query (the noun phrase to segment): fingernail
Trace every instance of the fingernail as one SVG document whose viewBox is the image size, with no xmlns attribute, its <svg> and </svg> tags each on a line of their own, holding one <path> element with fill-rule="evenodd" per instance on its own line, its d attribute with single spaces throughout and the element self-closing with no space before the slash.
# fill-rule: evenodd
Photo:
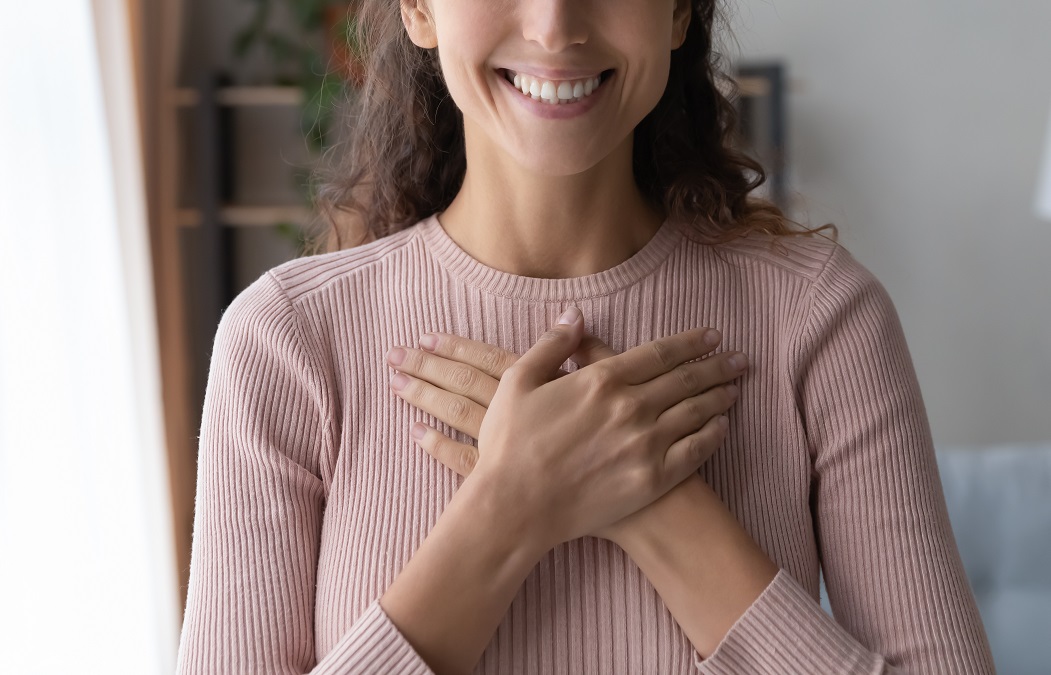
<svg viewBox="0 0 1051 675">
<path fill-rule="evenodd" d="M 737 386 L 730 384 L 725 389 L 728 395 L 733 398 L 737 397 L 739 393 L 739 389 Z"/>
<path fill-rule="evenodd" d="M 704 336 L 704 341 L 706 345 L 711 346 L 718 345 L 721 339 L 721 335 L 719 331 L 714 329 L 709 329 Z"/>
<path fill-rule="evenodd" d="M 427 334 L 420 338 L 420 346 L 424 349 L 429 351 L 433 351 L 436 347 L 438 343 L 438 339 L 435 335 Z"/>
<path fill-rule="evenodd" d="M 415 423 L 411 430 L 411 435 L 413 439 L 418 441 L 422 439 L 426 434 L 426 426 L 420 423 Z"/>
<path fill-rule="evenodd" d="M 396 347 L 389 350 L 386 357 L 389 363 L 395 366 L 399 365 L 404 361 L 406 354 L 405 350 L 399 347 Z"/>
<path fill-rule="evenodd" d="M 718 424 L 721 429 L 726 430 L 728 427 L 728 419 L 725 415 L 718 417 Z"/>
<path fill-rule="evenodd" d="M 559 319 L 558 324 L 574 324 L 580 316 L 580 310 L 575 307 L 571 307 L 564 313 L 563 313 Z"/>
<path fill-rule="evenodd" d="M 745 369 L 748 363 L 747 357 L 742 354 L 735 354 L 728 359 L 729 363 L 734 370 L 741 371 Z"/>
<path fill-rule="evenodd" d="M 391 383 L 392 388 L 398 391 L 402 390 L 409 382 L 409 378 L 405 375 L 401 373 L 398 373 L 392 378 Z"/>
</svg>

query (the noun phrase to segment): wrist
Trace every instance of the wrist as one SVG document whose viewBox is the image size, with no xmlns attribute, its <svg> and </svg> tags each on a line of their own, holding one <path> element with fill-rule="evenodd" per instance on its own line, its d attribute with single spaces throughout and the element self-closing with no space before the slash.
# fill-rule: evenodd
<svg viewBox="0 0 1051 675">
<path fill-rule="evenodd" d="M 516 498 L 481 471 L 476 471 L 465 480 L 449 505 L 449 509 L 454 509 L 454 518 L 465 519 L 486 533 L 485 546 L 514 560 L 520 559 L 528 562 L 530 570 L 540 558 L 560 542 L 552 533 L 552 528 L 543 526 L 544 519 L 524 506 L 525 500 Z"/>
<path fill-rule="evenodd" d="M 634 558 L 633 552 L 641 555 L 644 551 L 658 548 L 663 536 L 661 529 L 674 525 L 679 514 L 700 504 L 712 505 L 711 501 L 703 502 L 705 496 L 718 502 L 718 498 L 700 475 L 695 473 L 664 495 L 645 507 L 607 528 L 603 533 L 604 537 L 616 544 Z"/>
<path fill-rule="evenodd" d="M 653 585 L 700 654 L 705 658 L 711 654 L 733 625 L 749 608 L 776 575 L 778 568 L 740 525 L 715 492 L 702 480 L 684 482 L 667 494 L 647 517 L 628 528 L 620 544 Z"/>
<path fill-rule="evenodd" d="M 516 512 L 509 510 L 484 481 L 475 481 L 469 478 L 456 493 L 429 534 L 381 598 L 379 603 L 392 622 L 429 666 L 436 672 L 468 672 L 477 661 L 521 585 L 545 552 L 544 541 L 534 536 L 522 536 Z"/>
</svg>

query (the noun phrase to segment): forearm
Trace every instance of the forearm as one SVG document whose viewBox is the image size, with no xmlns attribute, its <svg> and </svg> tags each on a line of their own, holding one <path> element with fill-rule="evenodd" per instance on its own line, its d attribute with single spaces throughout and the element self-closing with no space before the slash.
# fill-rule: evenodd
<svg viewBox="0 0 1051 675">
<path fill-rule="evenodd" d="M 469 478 L 453 498 L 426 539 L 381 599 L 380 604 L 393 622 L 431 668 L 438 673 L 467 673 L 473 668 L 525 579 L 540 558 L 550 547 L 526 534 L 514 515 L 499 507 L 480 482 Z"/>
<path fill-rule="evenodd" d="M 631 518 L 619 532 L 616 540 L 645 574 L 700 655 L 707 659 L 733 625 L 755 601 L 777 574 L 778 568 L 759 547 L 700 476 L 689 480 Z"/>
</svg>

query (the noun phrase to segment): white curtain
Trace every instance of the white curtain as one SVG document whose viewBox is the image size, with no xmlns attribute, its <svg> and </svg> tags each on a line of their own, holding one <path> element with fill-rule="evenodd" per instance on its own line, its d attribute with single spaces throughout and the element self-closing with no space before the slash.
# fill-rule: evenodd
<svg viewBox="0 0 1051 675">
<path fill-rule="evenodd" d="M 2 0 L 0 8 L 0 673 L 171 673 L 174 667 L 179 622 L 169 492 L 163 436 L 153 297 L 128 18 L 124 0 L 58 0 L 54 2 Z"/>
</svg>

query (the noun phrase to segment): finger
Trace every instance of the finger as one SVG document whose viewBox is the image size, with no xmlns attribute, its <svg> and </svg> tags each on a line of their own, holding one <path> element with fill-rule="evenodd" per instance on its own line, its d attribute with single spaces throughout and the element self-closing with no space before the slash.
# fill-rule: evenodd
<svg viewBox="0 0 1051 675">
<path fill-rule="evenodd" d="M 512 374 L 524 384 L 535 388 L 555 378 L 561 366 L 579 347 L 583 334 L 583 319 L 579 309 L 573 307 L 563 314 L 558 324 L 543 334 L 533 346 L 505 373 L 505 377 Z"/>
<path fill-rule="evenodd" d="M 403 373 L 398 373 L 391 379 L 391 387 L 397 395 L 409 403 L 432 415 L 452 427 L 474 438 L 478 437 L 481 423 L 486 409 L 466 397 L 448 392 L 425 381 Z"/>
<path fill-rule="evenodd" d="M 744 354 L 737 352 L 724 352 L 698 360 L 682 364 L 669 372 L 638 386 L 640 396 L 658 411 L 664 411 L 681 402 L 743 375 L 747 369 L 748 359 Z"/>
<path fill-rule="evenodd" d="M 477 462 L 478 456 L 477 448 L 471 445 L 461 443 L 452 439 L 433 428 L 421 423 L 416 423 L 411 432 L 414 441 L 445 466 L 465 477 L 471 473 Z"/>
<path fill-rule="evenodd" d="M 699 328 L 686 331 L 637 346 L 619 355 L 612 357 L 610 361 L 618 375 L 628 384 L 641 384 L 670 371 L 681 364 L 698 358 L 712 351 L 719 343 L 721 336 L 717 330 L 706 328 Z"/>
<path fill-rule="evenodd" d="M 448 359 L 426 351 L 400 347 L 394 347 L 387 354 L 388 363 L 399 371 L 426 381 L 435 386 L 457 395 L 463 396 L 484 407 L 488 407 L 499 384 L 498 380 L 479 370 L 472 365 Z"/>
<path fill-rule="evenodd" d="M 598 337 L 588 334 L 583 337 L 580 346 L 571 358 L 578 366 L 582 368 L 597 362 L 616 355 L 617 353 L 598 338 Z"/>
<path fill-rule="evenodd" d="M 734 385 L 728 385 L 713 388 L 699 395 L 684 400 L 671 407 L 658 417 L 657 424 L 663 439 L 669 445 L 685 437 L 698 431 L 713 418 L 725 413 L 735 403 L 739 396 L 739 389 Z"/>
<path fill-rule="evenodd" d="M 420 344 L 422 349 L 447 359 L 471 365 L 492 378 L 499 380 L 507 369 L 521 357 L 517 354 L 483 342 L 444 333 L 428 333 L 421 337 Z"/>
<path fill-rule="evenodd" d="M 720 415 L 709 420 L 700 430 L 674 443 L 665 454 L 663 471 L 664 491 L 669 490 L 687 478 L 692 473 L 698 470 L 718 449 L 724 441 L 728 427 L 728 418 L 724 415 Z"/>
</svg>

